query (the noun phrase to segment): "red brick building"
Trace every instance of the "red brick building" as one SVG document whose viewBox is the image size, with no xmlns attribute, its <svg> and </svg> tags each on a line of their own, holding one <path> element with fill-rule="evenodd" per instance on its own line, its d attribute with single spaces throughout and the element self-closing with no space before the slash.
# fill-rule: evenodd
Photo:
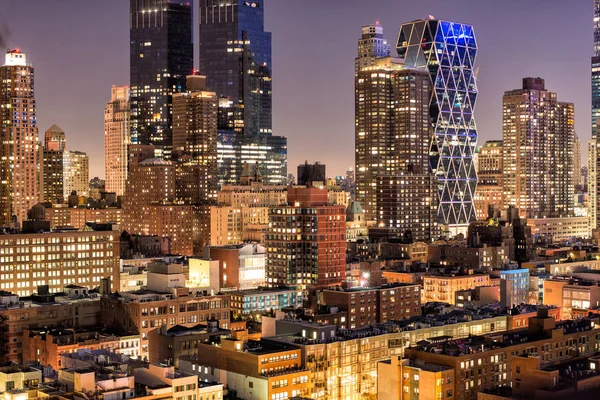
<svg viewBox="0 0 600 400">
<path fill-rule="evenodd" d="M 346 227 L 345 221 L 346 211 L 344 206 L 328 204 L 327 188 L 304 187 L 289 187 L 288 192 L 288 205 L 271 208 L 269 216 L 270 225 L 265 244 L 267 248 L 266 282 L 268 286 L 298 286 L 304 288 L 308 286 L 326 287 L 339 285 L 345 278 L 346 265 L 345 256 Z"/>
</svg>

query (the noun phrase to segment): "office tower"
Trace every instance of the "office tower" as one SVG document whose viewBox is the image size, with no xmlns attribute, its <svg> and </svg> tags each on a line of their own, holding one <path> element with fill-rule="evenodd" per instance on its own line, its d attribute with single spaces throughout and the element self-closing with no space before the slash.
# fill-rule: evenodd
<svg viewBox="0 0 600 400">
<path fill-rule="evenodd" d="M 44 147 L 46 151 L 58 151 L 63 152 L 66 148 L 66 139 L 65 132 L 61 128 L 54 124 L 45 132 L 44 143 Z"/>
<path fill-rule="evenodd" d="M 288 205 L 271 208 L 269 219 L 270 223 L 265 244 L 267 251 L 266 282 L 268 286 L 296 286 L 303 289 L 309 286 L 325 287 L 339 285 L 345 278 L 346 269 L 345 246 L 346 235 L 345 230 L 345 206 L 328 205 L 327 188 L 288 188 Z"/>
<path fill-rule="evenodd" d="M 597 210 L 599 206 L 600 196 L 598 196 L 598 172 L 600 165 L 600 159 L 596 150 L 600 139 L 600 134 L 598 131 L 598 127 L 600 116 L 600 0 L 594 0 L 594 15 L 593 19 L 594 27 L 594 52 L 591 61 L 591 70 L 592 134 L 592 140 L 588 144 L 588 167 L 589 171 L 588 188 L 588 214 L 590 225 L 590 232 L 599 225 L 598 219 L 600 215 Z"/>
<path fill-rule="evenodd" d="M 358 56 L 355 60 L 355 75 L 361 70 L 372 65 L 372 63 L 375 59 L 390 56 L 390 46 L 383 35 L 383 27 L 377 23 L 374 25 L 366 25 L 362 27 L 362 36 L 358 43 Z"/>
<path fill-rule="evenodd" d="M 523 88 L 505 92 L 503 99 L 503 176 L 504 206 L 512 205 L 519 209 L 522 216 L 529 218 L 572 216 L 574 187 L 573 176 L 574 118 L 574 107 L 572 103 L 557 101 L 557 94 L 546 90 L 543 78 L 523 78 Z"/>
<path fill-rule="evenodd" d="M 218 101 L 215 93 L 207 90 L 205 77 L 198 75 L 188 75 L 187 80 L 187 91 L 173 95 L 173 157 L 196 170 L 198 179 L 195 183 L 199 194 L 199 198 L 203 200 L 215 200 L 216 196 L 218 176 L 217 153 L 217 127 Z"/>
<path fill-rule="evenodd" d="M 580 186 L 581 178 L 581 166 L 582 168 L 581 159 L 581 141 L 577 135 L 578 134 L 574 134 L 573 151 L 573 183 L 576 189 L 579 184 Z"/>
<path fill-rule="evenodd" d="M 36 101 L 34 95 L 34 69 L 27 61 L 26 55 L 18 50 L 8 50 L 5 56 L 5 63 L 0 68 L 0 110 L 1 114 L 0 127 L 0 196 L 0 225 L 8 226 L 12 221 L 14 215 L 19 223 L 26 219 L 28 210 L 40 200 L 40 164 L 37 121 L 36 120 Z"/>
<path fill-rule="evenodd" d="M 478 184 L 475 192 L 474 203 L 478 220 L 488 218 L 490 207 L 494 210 L 503 210 L 503 183 L 502 179 L 503 163 L 503 146 L 502 141 L 495 140 L 493 141 L 488 141 L 479 149 L 477 167 Z"/>
<path fill-rule="evenodd" d="M 64 151 L 64 167 L 63 171 L 64 187 L 64 198 L 68 198 L 71 193 L 76 192 L 78 196 L 89 197 L 89 158 L 85 152 L 75 151 Z"/>
<path fill-rule="evenodd" d="M 131 142 L 144 145 L 154 145 L 157 156 L 170 157 L 172 142 L 172 94 L 185 90 L 185 77 L 193 71 L 192 23 L 191 5 L 167 0 L 130 0 L 130 54 Z"/>
<path fill-rule="evenodd" d="M 310 185 L 314 182 L 321 182 L 325 185 L 326 177 L 326 166 L 317 162 L 313 164 L 309 164 L 307 160 L 304 164 L 298 165 L 297 170 L 298 177 L 297 182 L 298 185 Z"/>
<path fill-rule="evenodd" d="M 477 48 L 473 27 L 469 25 L 432 19 L 426 20 L 419 20 L 406 23 L 401 26 L 397 46 L 398 56 L 403 58 L 407 67 L 426 67 L 430 73 L 432 88 L 430 115 L 433 125 L 434 137 L 430 150 L 430 163 L 437 180 L 439 198 L 438 215 L 442 224 L 448 225 L 450 233 L 466 232 L 469 223 L 476 219 L 473 198 L 477 183 L 477 177 L 473 162 L 473 155 L 476 147 L 477 135 L 476 125 L 473 115 L 477 94 L 475 63 Z"/>
<path fill-rule="evenodd" d="M 287 137 L 272 135 L 272 95 L 271 32 L 264 32 L 264 0 L 247 1 L 235 0 L 225 3 L 214 0 L 199 0 L 199 52 L 200 72 L 207 77 L 207 86 L 216 93 L 219 99 L 219 109 L 218 126 L 219 130 L 218 149 L 219 185 L 238 184 L 244 167 L 244 163 L 254 164 L 258 161 L 265 183 L 271 185 L 285 184 L 287 177 Z"/>
<path fill-rule="evenodd" d="M 116 193 L 117 196 L 124 196 L 127 176 L 127 151 L 130 140 L 131 131 L 130 122 L 130 94 L 128 86 L 113 86 L 111 90 L 111 98 L 105 107 L 104 118 L 105 186 L 105 191 Z"/>
</svg>

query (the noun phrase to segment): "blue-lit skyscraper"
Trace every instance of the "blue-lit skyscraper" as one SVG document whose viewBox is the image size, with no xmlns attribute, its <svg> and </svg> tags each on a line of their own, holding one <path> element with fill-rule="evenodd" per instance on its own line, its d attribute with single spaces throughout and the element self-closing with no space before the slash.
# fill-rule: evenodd
<svg viewBox="0 0 600 400">
<path fill-rule="evenodd" d="M 477 47 L 473 28 L 469 25 L 433 19 L 408 22 L 401 26 L 397 45 L 398 55 L 405 59 L 405 66 L 428 68 L 433 86 L 430 105 L 430 113 L 434 129 L 430 155 L 431 167 L 437 177 L 439 196 L 438 215 L 442 224 L 447 224 L 453 233 L 465 231 L 468 224 L 476 219 L 473 198 L 477 183 L 477 177 L 472 157 L 476 149 L 477 133 L 473 112 L 477 96 L 476 75 L 474 69 Z"/>
</svg>

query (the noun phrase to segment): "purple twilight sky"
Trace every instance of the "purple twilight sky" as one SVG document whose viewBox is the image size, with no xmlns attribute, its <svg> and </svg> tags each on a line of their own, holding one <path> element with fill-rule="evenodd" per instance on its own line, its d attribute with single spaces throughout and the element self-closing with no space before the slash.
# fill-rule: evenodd
<svg viewBox="0 0 600 400">
<path fill-rule="evenodd" d="M 591 133 L 590 71 L 593 7 L 593 0 L 411 0 L 266 0 L 266 28 L 273 34 L 274 117 L 274 134 L 288 136 L 288 171 L 295 174 L 297 165 L 306 159 L 326 163 L 329 176 L 339 175 L 354 163 L 354 106 L 353 69 L 357 43 L 362 25 L 379 21 L 384 26 L 386 39 L 394 46 L 400 23 L 429 16 L 472 24 L 478 41 L 479 95 L 475 112 L 481 145 L 487 139 L 501 139 L 501 98 L 504 90 L 519 88 L 523 76 L 545 77 L 547 88 L 558 93 L 559 100 L 575 102 L 576 129 L 585 152 Z M 0 0 L 0 31 L 6 38 L 2 46 L 22 49 L 36 69 L 35 84 L 40 135 L 54 123 L 65 129 L 69 149 L 87 151 L 91 160 L 91 176 L 103 176 L 103 109 L 109 98 L 111 85 L 128 85 L 129 63 L 128 0 Z"/>
</svg>

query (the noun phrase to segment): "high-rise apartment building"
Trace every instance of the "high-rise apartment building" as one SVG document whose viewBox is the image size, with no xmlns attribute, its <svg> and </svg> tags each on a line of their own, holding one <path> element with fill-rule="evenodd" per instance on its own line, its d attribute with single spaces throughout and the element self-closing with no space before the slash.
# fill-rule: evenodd
<svg viewBox="0 0 600 400">
<path fill-rule="evenodd" d="M 474 203 L 478 220 L 488 218 L 490 206 L 496 210 L 503 210 L 503 183 L 502 179 L 503 163 L 503 146 L 502 141 L 495 140 L 493 141 L 487 141 L 479 150 L 477 168 L 478 184 L 475 193 Z"/>
<path fill-rule="evenodd" d="M 34 95 L 34 69 L 27 61 L 26 55 L 18 50 L 7 50 L 4 65 L 0 67 L 0 142 L 0 207 L 0 225 L 9 225 L 15 215 L 18 223 L 26 219 L 28 210 L 40 200 L 40 175 L 41 171 L 36 113 L 36 101 Z"/>
<path fill-rule="evenodd" d="M 547 91 L 542 78 L 523 78 L 523 89 L 505 92 L 503 99 L 503 176 L 504 206 L 512 205 L 519 209 L 522 215 L 528 218 L 571 216 L 573 212 L 574 183 L 573 179 L 574 117 L 574 104 L 558 101 L 556 93 Z"/>
<path fill-rule="evenodd" d="M 363 27 L 363 37 L 359 42 L 359 55 L 356 59 L 357 70 L 355 78 L 356 162 L 356 195 L 364 210 L 367 219 L 377 221 L 377 228 L 374 236 L 396 236 L 410 230 L 416 240 L 427 240 L 433 238 L 438 218 L 432 213 L 437 197 L 432 185 L 432 176 L 429 164 L 429 151 L 432 135 L 429 108 L 431 89 L 429 74 L 425 69 L 406 68 L 401 60 L 391 57 L 377 57 L 377 55 L 389 53 L 383 45 L 383 30 L 380 25 Z M 373 43 L 365 36 L 365 32 L 377 32 Z"/>
<path fill-rule="evenodd" d="M 219 134 L 218 145 L 219 185 L 238 184 L 242 173 L 244 162 L 253 164 L 258 161 L 265 183 L 271 185 L 285 184 L 287 177 L 287 137 L 272 135 L 272 92 L 271 33 L 264 30 L 264 0 L 249 1 L 233 0 L 225 3 L 217 0 L 199 0 L 199 51 L 200 73 L 207 77 L 207 86 L 216 93 L 219 99 L 219 113 L 218 120 Z"/>
<path fill-rule="evenodd" d="M 177 1 L 163 0 L 130 0 L 130 73 L 131 117 L 131 143 L 147 145 L 154 145 L 157 156 L 169 157 L 172 144 L 172 94 L 185 90 L 186 78 L 193 70 L 192 21 L 192 11 L 189 3 L 184 4 Z"/>
<path fill-rule="evenodd" d="M 430 149 L 430 165 L 437 178 L 439 198 L 438 215 L 442 224 L 447 225 L 451 233 L 466 232 L 469 223 L 476 219 L 476 215 L 473 200 L 477 183 L 477 177 L 473 161 L 477 138 L 476 124 L 473 115 L 477 94 L 475 62 L 477 47 L 473 28 L 469 25 L 432 19 L 407 22 L 401 26 L 397 44 L 398 56 L 403 58 L 406 66 L 427 68 L 430 74 L 431 89 L 430 114 L 434 135 Z"/>
<path fill-rule="evenodd" d="M 573 162 L 572 166 L 573 170 L 573 185 L 577 188 L 581 181 L 581 169 L 582 165 L 581 162 L 581 141 L 577 134 L 574 134 L 573 153 Z"/>
<path fill-rule="evenodd" d="M 51 203 L 60 203 L 64 202 L 64 155 L 66 148 L 66 139 L 65 132 L 56 125 L 52 125 L 45 133 L 42 168 L 43 182 L 43 201 Z"/>
<path fill-rule="evenodd" d="M 207 90 L 205 77 L 198 75 L 188 75 L 187 80 L 187 91 L 173 95 L 173 153 L 175 157 L 185 164 L 196 168 L 198 181 L 195 182 L 200 198 L 206 200 L 215 200 L 216 196 L 218 176 L 217 153 L 217 127 L 218 101 L 215 93 Z"/>
<path fill-rule="evenodd" d="M 125 186 L 127 178 L 127 149 L 130 142 L 131 129 L 130 124 L 130 94 L 128 86 L 113 86 L 111 90 L 111 98 L 105 109 L 104 117 L 105 153 L 105 191 L 114 193 L 118 196 L 123 196 L 125 192 Z"/>
<path fill-rule="evenodd" d="M 345 249 L 346 229 L 345 219 L 346 211 L 344 206 L 328 205 L 327 188 L 288 188 L 288 206 L 273 207 L 269 217 L 270 223 L 265 245 L 267 252 L 266 281 L 268 286 L 291 286 L 303 288 L 310 286 L 326 287 L 338 285 L 345 279 L 346 265 Z"/>
</svg>

